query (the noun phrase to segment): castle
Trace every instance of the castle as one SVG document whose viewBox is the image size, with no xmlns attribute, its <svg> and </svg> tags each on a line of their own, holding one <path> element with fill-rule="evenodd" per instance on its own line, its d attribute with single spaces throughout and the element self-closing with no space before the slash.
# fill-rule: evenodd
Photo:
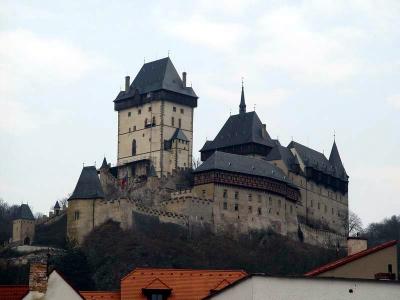
<svg viewBox="0 0 400 300">
<path fill-rule="evenodd" d="M 162 223 L 172 223 L 188 228 L 207 228 L 216 233 L 245 234 L 255 230 L 271 230 L 277 233 L 306 243 L 325 246 L 344 246 L 347 235 L 348 197 L 348 176 L 342 163 L 335 140 L 328 160 L 323 154 L 294 141 L 283 147 L 278 140 L 272 139 L 255 111 L 247 112 L 243 85 L 238 114 L 230 116 L 214 139 L 206 142 L 200 151 L 202 164 L 192 171 L 193 131 L 193 116 L 198 98 L 193 89 L 186 84 L 186 72 L 179 76 L 169 57 L 162 59 L 144 64 L 131 84 L 129 76 L 125 77 L 125 91 L 121 91 L 114 101 L 114 108 L 118 115 L 118 144 L 117 165 L 113 167 L 104 159 L 102 166 L 97 170 L 94 166 L 84 166 L 74 191 L 68 201 L 67 220 L 67 233 L 69 238 L 81 243 L 93 228 L 111 219 L 119 222 L 122 228 L 130 228 L 145 218 Z"/>
</svg>

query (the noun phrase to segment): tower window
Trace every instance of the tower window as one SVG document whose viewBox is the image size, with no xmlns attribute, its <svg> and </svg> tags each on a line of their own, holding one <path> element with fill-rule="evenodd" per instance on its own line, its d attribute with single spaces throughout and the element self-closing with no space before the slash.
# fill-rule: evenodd
<svg viewBox="0 0 400 300">
<path fill-rule="evenodd" d="M 148 120 L 149 119 L 145 118 L 144 125 L 146 128 L 148 121 Z"/>
<path fill-rule="evenodd" d="M 238 203 L 235 203 L 234 208 L 235 211 L 238 211 L 239 209 Z"/>
<path fill-rule="evenodd" d="M 128 117 L 131 117 L 131 112 L 128 112 Z"/>
<path fill-rule="evenodd" d="M 179 128 L 181 128 L 181 119 L 179 119 L 178 122 Z"/>
<path fill-rule="evenodd" d="M 261 215 L 262 214 L 262 210 L 261 207 L 258 207 L 258 215 Z"/>
<path fill-rule="evenodd" d="M 138 115 L 142 114 L 141 113 L 141 109 L 138 109 Z"/>
<path fill-rule="evenodd" d="M 252 206 L 249 206 L 248 209 L 249 213 L 252 213 Z"/>
<path fill-rule="evenodd" d="M 223 192 L 223 197 L 226 198 L 227 198 L 227 192 L 226 188 Z"/>
<path fill-rule="evenodd" d="M 79 211 L 75 211 L 74 214 L 74 220 L 78 220 L 79 218 Z"/>
<path fill-rule="evenodd" d="M 136 141 L 135 138 L 132 142 L 132 156 L 135 156 L 136 154 L 136 150 L 137 144 L 136 146 Z"/>
<path fill-rule="evenodd" d="M 184 114 L 184 109 L 182 107 L 180 110 L 181 114 Z"/>
<path fill-rule="evenodd" d="M 148 108 L 149 113 L 150 112 L 152 111 L 152 107 L 150 105 Z"/>
<path fill-rule="evenodd" d="M 133 131 L 136 131 L 136 126 L 133 126 Z"/>
<path fill-rule="evenodd" d="M 281 200 L 279 198 L 278 203 L 278 207 L 281 208 Z"/>
<path fill-rule="evenodd" d="M 248 197 L 248 201 L 252 201 L 252 194 L 249 194 Z"/>
<path fill-rule="evenodd" d="M 173 107 L 173 112 L 176 112 L 176 107 Z"/>
<path fill-rule="evenodd" d="M 156 124 L 156 118 L 157 117 L 153 116 L 152 121 L 152 125 L 155 126 Z"/>
<path fill-rule="evenodd" d="M 239 197 L 239 192 L 237 191 L 235 191 L 235 196 L 234 197 L 237 201 Z"/>
<path fill-rule="evenodd" d="M 174 117 L 171 117 L 171 126 L 175 126 L 174 121 Z"/>
</svg>

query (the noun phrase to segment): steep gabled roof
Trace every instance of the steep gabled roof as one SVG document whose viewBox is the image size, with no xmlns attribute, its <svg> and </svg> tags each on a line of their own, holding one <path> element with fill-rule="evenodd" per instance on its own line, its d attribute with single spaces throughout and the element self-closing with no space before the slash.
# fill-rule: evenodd
<svg viewBox="0 0 400 300">
<path fill-rule="evenodd" d="M 348 256 L 338 260 L 319 267 L 308 272 L 304 275 L 310 277 L 318 275 L 334 269 L 339 267 L 356 260 L 377 252 L 397 244 L 397 240 L 393 240 L 388 242 L 387 242 L 371 248 Z"/>
<path fill-rule="evenodd" d="M 290 149 L 294 148 L 302 160 L 306 167 L 311 167 L 324 173 L 334 175 L 334 168 L 324 154 L 303 145 L 297 142 L 293 141 L 286 147 Z"/>
<path fill-rule="evenodd" d="M 340 178 L 347 179 L 347 177 L 348 177 L 346 172 L 339 154 L 339 152 L 335 140 L 334 142 L 331 151 L 329 159 L 330 164 L 331 163 L 335 170 L 336 176 Z"/>
<path fill-rule="evenodd" d="M 104 198 L 104 194 L 97 172 L 96 168 L 93 166 L 87 166 L 83 167 L 82 171 L 73 193 L 69 199 L 69 200 L 78 199 L 89 199 Z"/>
<path fill-rule="evenodd" d="M 18 207 L 17 212 L 15 216 L 15 219 L 35 220 L 31 210 L 29 206 L 26 204 L 22 204 L 20 205 L 22 206 Z"/>
<path fill-rule="evenodd" d="M 80 293 L 83 297 L 86 300 L 119 300 L 121 299 L 121 295 L 120 291 L 80 291 Z"/>
<path fill-rule="evenodd" d="M 193 171 L 196 173 L 212 170 L 219 170 L 251 175 L 256 176 L 266 177 L 285 182 L 290 183 L 286 176 L 282 171 L 282 170 L 271 163 L 263 159 L 248 156 L 240 155 L 217 151 L 215 151 L 210 157 L 197 168 Z"/>
<path fill-rule="evenodd" d="M 255 111 L 252 112 L 242 113 L 230 116 L 213 141 L 207 141 L 201 151 L 215 149 L 220 149 L 226 147 L 237 145 L 252 143 L 259 144 L 273 148 L 275 144 L 266 131 L 263 137 L 263 125 Z"/>
<path fill-rule="evenodd" d="M 128 91 L 120 92 L 116 99 L 117 100 L 133 97 L 135 94 L 135 90 L 138 90 L 140 94 L 144 94 L 160 90 L 166 90 L 198 98 L 194 91 L 191 87 L 185 87 L 170 58 L 166 56 L 166 58 L 161 59 L 144 64 L 133 81 Z"/>
<path fill-rule="evenodd" d="M 282 146 L 278 143 L 268 154 L 265 159 L 268 161 L 280 160 L 284 161 L 283 162 L 289 170 L 294 170 L 294 165 L 298 165 L 299 163 L 297 157 L 286 147 Z"/>
</svg>

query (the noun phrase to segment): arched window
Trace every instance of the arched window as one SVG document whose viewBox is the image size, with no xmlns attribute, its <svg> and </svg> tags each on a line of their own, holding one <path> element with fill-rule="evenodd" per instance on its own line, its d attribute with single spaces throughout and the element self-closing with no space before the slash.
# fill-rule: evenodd
<svg viewBox="0 0 400 300">
<path fill-rule="evenodd" d="M 136 142 L 135 138 L 132 142 L 132 156 L 135 156 L 136 154 Z"/>
</svg>

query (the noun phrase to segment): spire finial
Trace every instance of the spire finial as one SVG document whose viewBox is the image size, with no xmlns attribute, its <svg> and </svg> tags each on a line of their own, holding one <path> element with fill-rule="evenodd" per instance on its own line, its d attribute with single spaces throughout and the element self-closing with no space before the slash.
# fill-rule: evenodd
<svg viewBox="0 0 400 300">
<path fill-rule="evenodd" d="M 170 57 L 170 50 L 168 50 L 168 57 Z"/>
<path fill-rule="evenodd" d="M 243 76 L 242 78 L 242 84 L 241 99 L 239 107 L 239 112 L 240 114 L 245 113 L 246 113 L 246 107 L 245 100 L 244 91 Z"/>
<path fill-rule="evenodd" d="M 333 133 L 334 138 L 334 142 L 335 142 L 336 134 L 335 128 L 334 130 L 334 135 Z"/>
</svg>

